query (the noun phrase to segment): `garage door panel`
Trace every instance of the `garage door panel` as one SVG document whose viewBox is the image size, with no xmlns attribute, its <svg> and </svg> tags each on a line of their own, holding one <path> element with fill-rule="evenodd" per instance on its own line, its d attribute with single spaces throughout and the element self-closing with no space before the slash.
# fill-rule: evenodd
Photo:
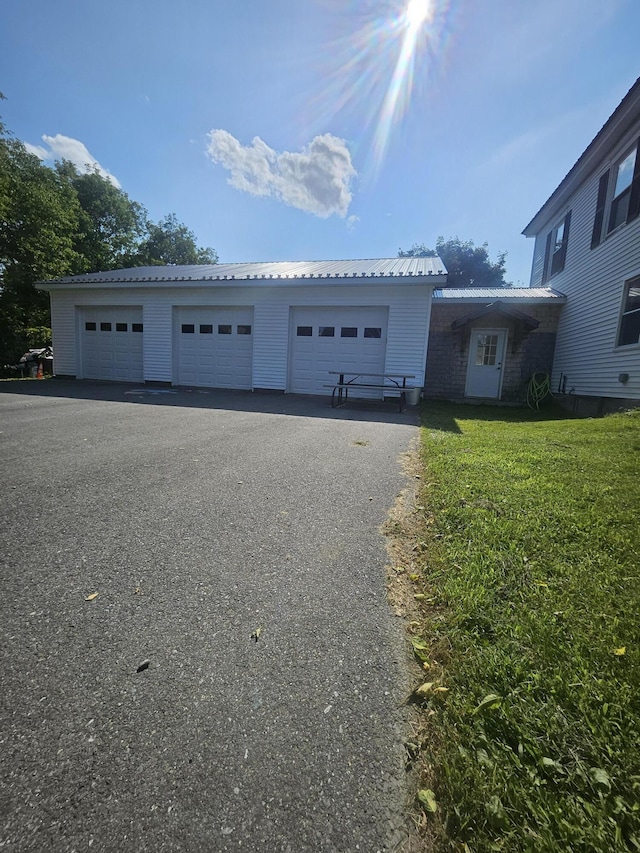
<svg viewBox="0 0 640 853">
<path fill-rule="evenodd" d="M 177 366 L 177 383 L 183 385 L 244 389 L 252 389 L 253 348 L 253 309 L 249 307 L 219 307 L 177 308 L 176 338 Z M 194 329 L 188 332 L 184 329 Z"/>
<path fill-rule="evenodd" d="M 80 375 L 84 378 L 117 381 L 141 381 L 143 377 L 143 341 L 142 308 L 129 306 L 98 306 L 80 308 Z"/>
<path fill-rule="evenodd" d="M 384 373 L 388 316 L 388 307 L 327 307 L 292 308 L 290 339 L 289 390 L 296 393 L 330 394 L 331 390 L 325 387 L 337 377 L 331 377 L 331 371 Z M 361 389 L 353 395 L 374 397 L 382 395 L 374 390 Z"/>
</svg>

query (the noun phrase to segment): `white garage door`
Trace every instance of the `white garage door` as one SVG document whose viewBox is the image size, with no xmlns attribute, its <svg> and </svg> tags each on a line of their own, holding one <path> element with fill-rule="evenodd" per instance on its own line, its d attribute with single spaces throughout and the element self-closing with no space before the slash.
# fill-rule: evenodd
<svg viewBox="0 0 640 853">
<path fill-rule="evenodd" d="M 379 307 L 306 307 L 292 309 L 292 315 L 289 381 L 289 390 L 295 393 L 320 394 L 330 394 L 331 390 L 325 386 L 338 378 L 330 376 L 330 371 L 384 373 L 387 332 L 388 309 Z M 361 392 L 361 396 L 382 396 L 377 391 Z"/>
<path fill-rule="evenodd" d="M 143 380 L 143 327 L 141 307 L 119 306 L 87 307 L 82 309 L 80 318 L 81 364 L 80 375 L 84 378 L 118 381 L 128 381 L 135 382 Z"/>
<path fill-rule="evenodd" d="M 205 307 L 192 308 L 182 307 L 177 310 L 177 381 L 178 385 L 240 389 L 252 389 L 253 311 L 251 307 Z"/>
</svg>

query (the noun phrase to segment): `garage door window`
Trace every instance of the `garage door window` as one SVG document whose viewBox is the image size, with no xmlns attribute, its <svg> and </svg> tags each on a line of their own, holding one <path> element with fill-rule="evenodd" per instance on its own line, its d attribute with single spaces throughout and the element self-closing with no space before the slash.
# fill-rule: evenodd
<svg viewBox="0 0 640 853">
<path fill-rule="evenodd" d="M 195 328 L 194 324 L 182 324 L 181 329 L 182 333 L 185 334 L 192 334 L 195 332 Z"/>
<path fill-rule="evenodd" d="M 211 324 L 200 324 L 199 328 L 200 334 L 213 334 L 213 325 Z"/>
<path fill-rule="evenodd" d="M 334 337 L 335 333 L 335 327 L 319 326 L 319 337 Z"/>
<path fill-rule="evenodd" d="M 119 332 L 127 332 L 128 328 L 128 324 L 126 323 L 116 323 L 116 331 Z"/>
<path fill-rule="evenodd" d="M 364 338 L 380 339 L 382 336 L 382 332 L 381 328 L 373 327 L 365 327 L 364 332 Z"/>
<path fill-rule="evenodd" d="M 88 331 L 96 331 L 96 323 L 94 322 L 86 322 L 85 325 L 85 330 Z"/>
<path fill-rule="evenodd" d="M 240 335 L 251 335 L 252 328 L 251 325 L 238 325 L 237 328 L 237 334 Z"/>
<path fill-rule="evenodd" d="M 143 331 L 143 324 L 141 323 L 132 323 L 132 332 L 137 333 L 142 333 Z"/>
<path fill-rule="evenodd" d="M 302 337 L 311 337 L 313 329 L 312 326 L 297 326 L 297 336 Z"/>
<path fill-rule="evenodd" d="M 232 326 L 227 324 L 218 324 L 218 335 L 232 335 Z"/>
<path fill-rule="evenodd" d="M 100 330 L 109 332 L 112 330 L 112 326 L 111 322 L 101 322 L 100 325 Z"/>
<path fill-rule="evenodd" d="M 356 338 L 358 333 L 357 327 L 341 327 L 341 338 Z"/>
</svg>

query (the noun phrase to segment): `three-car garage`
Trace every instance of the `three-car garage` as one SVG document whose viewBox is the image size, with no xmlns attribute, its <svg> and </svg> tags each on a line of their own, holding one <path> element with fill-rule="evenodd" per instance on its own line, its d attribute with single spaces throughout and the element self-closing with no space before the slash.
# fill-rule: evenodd
<svg viewBox="0 0 640 853">
<path fill-rule="evenodd" d="M 211 265 L 190 267 L 154 267 L 87 274 L 39 284 L 50 291 L 56 375 L 103 380 L 208 388 L 277 390 L 303 394 L 329 394 L 335 371 L 379 375 L 393 373 L 415 375 L 415 384 L 423 384 L 432 290 L 447 279 L 438 258 L 398 258 L 369 261 L 292 262 Z"/>
</svg>

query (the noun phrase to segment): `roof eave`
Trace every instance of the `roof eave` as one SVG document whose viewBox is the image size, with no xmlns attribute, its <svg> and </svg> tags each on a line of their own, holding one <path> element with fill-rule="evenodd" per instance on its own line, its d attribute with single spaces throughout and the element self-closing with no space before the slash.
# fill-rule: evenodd
<svg viewBox="0 0 640 853">
<path fill-rule="evenodd" d="M 37 289 L 46 291 L 124 289 L 122 288 L 164 289 L 172 287 L 187 288 L 277 286 L 275 287 L 311 286 L 318 283 L 324 286 L 340 286 L 348 285 L 363 286 L 370 285 L 377 286 L 392 285 L 441 287 L 447 284 L 447 276 L 434 274 L 378 275 L 363 275 L 281 277 L 268 278 L 260 276 L 245 278 L 179 278 L 171 279 L 137 278 L 77 280 L 65 279 L 39 282 L 35 285 Z"/>
<path fill-rule="evenodd" d="M 521 232 L 526 237 L 535 237 L 549 218 L 568 204 L 570 198 L 578 187 L 597 169 L 610 150 L 637 120 L 640 113 L 640 77 L 634 84 L 604 125 L 555 190 Z"/>
</svg>

